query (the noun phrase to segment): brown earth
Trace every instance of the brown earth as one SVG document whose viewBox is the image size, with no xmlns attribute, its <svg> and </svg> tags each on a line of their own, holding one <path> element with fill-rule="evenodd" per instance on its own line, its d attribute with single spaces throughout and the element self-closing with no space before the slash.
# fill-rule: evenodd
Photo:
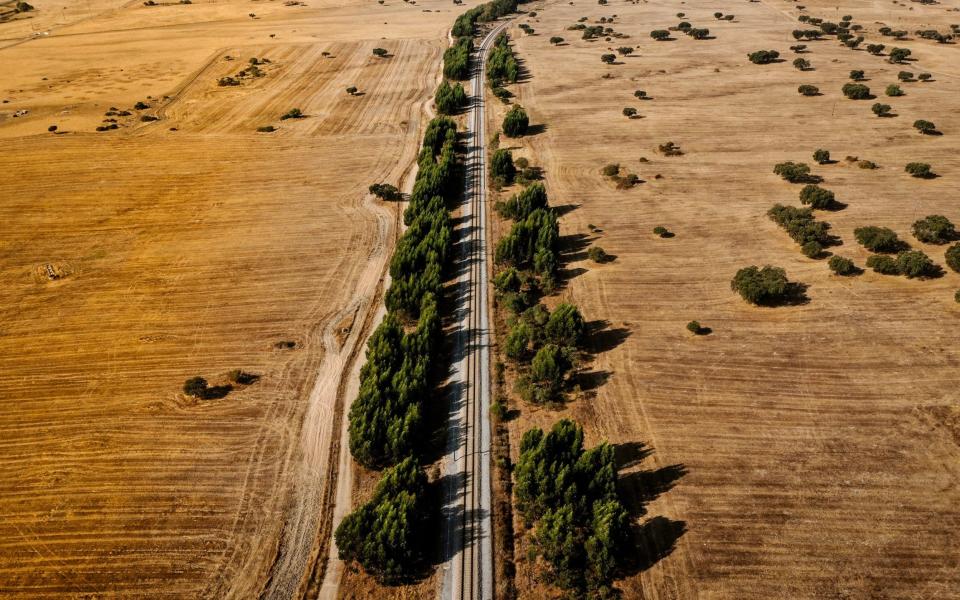
<svg viewBox="0 0 960 600">
<path fill-rule="evenodd" d="M 864 266 L 868 253 L 854 241 L 853 228 L 872 224 L 890 227 L 945 268 L 944 246 L 921 244 L 910 235 L 911 222 L 930 213 L 960 221 L 954 190 L 960 167 L 955 148 L 960 125 L 955 103 L 960 84 L 955 47 L 918 39 L 896 43 L 875 33 L 881 20 L 895 29 L 947 28 L 955 19 L 947 5 L 806 2 L 806 13 L 834 20 L 847 13 L 867 28 L 867 42 L 912 48 L 916 62 L 900 66 L 829 40 L 807 43 L 815 70 L 801 73 L 791 66 L 797 5 L 771 0 L 751 3 L 665 2 L 531 5 L 533 37 L 513 28 L 512 35 L 532 78 L 510 88 L 544 132 L 501 144 L 544 168 L 552 204 L 572 209 L 561 218 L 561 232 L 577 250 L 568 255 L 567 284 L 558 294 L 579 304 L 587 319 L 606 322 L 606 333 L 593 339 L 597 351 L 582 397 L 560 411 L 514 404 L 522 413 L 511 424 L 514 456 L 521 432 L 571 415 L 585 424 L 589 440 L 634 444 L 629 454 L 640 459 L 623 481 L 640 529 L 636 557 L 653 561 L 619 583 L 625 598 L 960 598 L 960 450 L 957 429 L 960 353 L 956 340 L 960 309 L 952 297 L 960 285 L 957 272 L 925 282 L 867 272 L 851 279 L 831 275 L 824 260 L 806 259 L 789 237 L 764 215 L 774 203 L 798 205 L 799 185 L 790 185 L 771 173 L 775 162 L 806 161 L 847 208 L 818 214 L 844 242 L 831 250 Z M 792 280 L 808 284 L 806 305 L 753 308 L 729 290 L 736 269 L 752 264 L 783 266 Z M 519 598 L 552 597 L 525 557 L 527 536 L 518 537 Z M 680 10 L 695 27 L 708 27 L 715 39 L 654 42 L 648 31 L 677 25 Z M 587 15 L 590 24 L 616 14 L 613 28 L 631 37 L 588 42 L 566 27 Z M 839 93 L 851 69 L 864 69 L 876 101 L 849 101 Z M 932 72 L 935 82 L 902 84 L 907 96 L 887 99 L 882 90 L 903 70 Z M 607 163 L 618 163 L 646 181 L 632 189 L 618 190 L 599 173 Z M 750 64 L 745 54 L 760 49 L 778 49 L 787 62 L 763 66 Z M 902 171 L 910 161 L 930 162 L 940 178 L 915 180 Z M 625 44 L 637 47 L 635 54 L 607 67 L 599 56 Z M 600 245 L 617 260 L 600 266 L 586 260 L 586 245 Z M 933 120 L 944 136 L 921 136 L 910 126 L 915 119 Z M 816 148 L 829 148 L 837 164 L 815 166 L 810 156 Z M 896 118 L 878 119 L 869 109 L 877 100 L 893 105 Z M 669 140 L 681 146 L 684 156 L 663 157 L 656 148 Z M 879 170 L 862 170 L 844 160 L 849 155 L 877 162 Z M 684 328 L 694 318 L 713 332 L 696 338 Z M 822 97 L 800 97 L 797 85 L 819 85 Z M 660 224 L 676 236 L 665 240 L 651 233 Z M 734 22 L 716 22 L 715 11 L 735 13 Z M 637 107 L 641 118 L 627 119 L 620 110 Z M 653 100 L 636 101 L 635 89 L 646 90 Z M 557 34 L 568 41 L 556 48 L 547 41 Z"/>
<path fill-rule="evenodd" d="M 0 132 L 5 156 L 0 174 L 0 370 L 0 582 L 0 595 L 12 598 L 99 597 L 231 598 L 292 597 L 298 592 L 328 510 L 331 441 L 341 372 L 348 368 L 368 311 L 375 309 L 382 270 L 395 236 L 395 209 L 369 199 L 365 188 L 375 180 L 399 184 L 415 156 L 425 103 L 431 98 L 447 30 L 460 8 L 435 0 L 417 3 L 306 2 L 307 6 L 238 1 L 145 7 L 139 2 L 56 3 L 36 0 L 37 11 L 0 26 L 0 101 Z M 198 374 L 221 386 L 237 367 L 260 377 L 216 399 L 191 400 L 180 392 L 185 379 Z M 238 87 L 218 87 L 216 79 L 245 69 L 249 57 L 269 58 L 262 78 L 247 78 Z M 131 111 L 116 131 L 94 132 L 110 107 Z M 281 121 L 279 117 L 296 106 L 308 117 Z M 393 54 L 381 61 L 370 54 L 379 45 Z M 264 124 L 280 128 L 272 134 L 255 133 Z M 343 89 L 352 84 L 364 94 L 350 97 Z M 140 122 L 142 114 L 160 116 L 159 122 Z M 282 341 L 296 342 L 292 350 L 274 347 Z M 150 109 L 132 110 L 136 101 L 146 101 Z"/>
</svg>

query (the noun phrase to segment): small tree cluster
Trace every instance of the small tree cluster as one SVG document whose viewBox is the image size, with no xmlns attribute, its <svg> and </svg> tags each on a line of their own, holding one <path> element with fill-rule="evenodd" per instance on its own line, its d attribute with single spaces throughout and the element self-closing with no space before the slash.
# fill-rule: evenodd
<svg viewBox="0 0 960 600">
<path fill-rule="evenodd" d="M 940 215 L 929 215 L 914 222 L 912 226 L 913 235 L 921 242 L 933 244 L 945 244 L 953 240 L 958 236 L 954 225 L 947 217 Z"/>
<path fill-rule="evenodd" d="M 515 55 L 509 43 L 509 39 L 505 33 L 501 33 L 497 37 L 494 45 L 487 61 L 487 77 L 492 82 L 502 82 L 515 83 L 519 75 L 520 67 Z"/>
<path fill-rule="evenodd" d="M 833 255 L 828 262 L 828 266 L 833 273 L 843 276 L 848 276 L 856 274 L 858 270 L 853 261 L 847 258 L 837 255 Z"/>
<path fill-rule="evenodd" d="M 523 365 L 530 361 L 529 368 L 518 381 L 518 390 L 526 401 L 541 404 L 558 400 L 561 396 L 568 372 L 572 366 L 583 337 L 585 326 L 583 318 L 576 307 L 567 303 L 562 303 L 551 313 L 540 303 L 524 309 L 512 323 L 505 345 L 506 356 Z"/>
<path fill-rule="evenodd" d="M 780 176 L 785 180 L 791 183 L 804 183 L 811 179 L 809 166 L 803 163 L 798 163 L 790 161 L 782 163 L 775 164 L 774 173 Z"/>
<path fill-rule="evenodd" d="M 617 492 L 618 468 L 613 447 L 603 443 L 588 450 L 584 449 L 582 428 L 570 420 L 561 420 L 548 432 L 538 429 L 529 430 L 523 436 L 520 445 L 520 453 L 515 472 L 515 496 L 517 509 L 525 523 L 535 526 L 534 549 L 545 560 L 551 571 L 551 580 L 573 596 L 596 599 L 615 597 L 612 580 L 617 576 L 628 547 L 630 518 Z"/>
<path fill-rule="evenodd" d="M 889 253 L 900 251 L 905 245 L 898 237 L 895 231 L 888 228 L 875 226 L 867 226 L 854 229 L 854 234 L 857 241 L 867 249 L 874 252 Z"/>
<path fill-rule="evenodd" d="M 383 183 L 371 184 L 368 189 L 370 193 L 382 200 L 387 201 L 396 201 L 402 199 L 402 195 L 398 189 L 392 185 Z"/>
<path fill-rule="evenodd" d="M 473 42 L 472 37 L 465 36 L 457 39 L 456 43 L 452 46 L 446 49 L 443 56 L 443 73 L 444 77 L 454 80 L 465 80 L 469 78 L 470 72 L 470 56 L 473 50 Z"/>
<path fill-rule="evenodd" d="M 452 86 L 445 78 L 438 87 L 435 93 L 435 104 L 439 113 L 445 115 L 451 115 L 457 113 L 468 105 L 469 101 L 463 85 L 459 82 Z"/>
<path fill-rule="evenodd" d="M 834 237 L 828 233 L 830 228 L 828 223 L 816 220 L 808 207 L 804 209 L 776 204 L 767 213 L 768 217 L 786 231 L 795 242 L 800 245 L 804 254 L 811 258 L 818 258 L 822 253 L 824 248 L 835 243 Z"/>
<path fill-rule="evenodd" d="M 937 265 L 922 251 L 901 251 L 895 258 L 879 255 L 871 255 L 867 261 L 867 266 L 879 273 L 890 275 L 903 275 L 909 278 L 921 278 L 938 277 L 943 270 Z"/>
<path fill-rule="evenodd" d="M 843 95 L 850 99 L 857 100 L 872 98 L 869 87 L 863 84 L 851 83 L 846 83 L 842 88 Z"/>
<path fill-rule="evenodd" d="M 814 209 L 825 210 L 832 208 L 835 204 L 835 196 L 833 192 L 814 184 L 807 184 L 801 191 L 799 197 L 801 203 L 809 206 Z"/>
<path fill-rule="evenodd" d="M 927 179 L 935 177 L 931 169 L 931 165 L 927 163 L 917 162 L 912 162 L 905 165 L 905 171 L 914 177 Z"/>
<path fill-rule="evenodd" d="M 751 266 L 740 269 L 731 281 L 731 289 L 739 294 L 743 299 L 752 304 L 759 305 L 772 305 L 780 303 L 787 298 L 790 292 L 790 285 L 784 269 L 767 265 L 761 268 Z"/>
<path fill-rule="evenodd" d="M 423 470 L 412 457 L 408 457 L 392 468 L 385 470 L 370 500 L 345 517 L 336 530 L 335 535 L 339 558 L 349 563 L 357 563 L 383 583 L 401 582 L 422 565 L 429 539 L 423 532 L 428 527 L 429 501 L 427 478 Z"/>
<path fill-rule="evenodd" d="M 748 54 L 748 59 L 755 64 L 769 64 L 778 60 L 780 55 L 778 51 L 772 50 L 760 50 Z"/>
</svg>

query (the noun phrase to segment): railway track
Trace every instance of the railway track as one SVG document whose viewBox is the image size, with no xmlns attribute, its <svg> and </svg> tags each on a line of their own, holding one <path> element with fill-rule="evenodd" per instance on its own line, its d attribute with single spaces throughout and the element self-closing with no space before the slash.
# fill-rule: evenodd
<svg viewBox="0 0 960 600">
<path fill-rule="evenodd" d="M 468 114 L 466 130 L 467 140 L 465 190 L 460 231 L 462 273 L 457 283 L 461 306 L 456 315 L 457 334 L 455 340 L 448 444 L 444 464 L 445 486 L 443 532 L 445 564 L 440 595 L 442 600 L 488 600 L 493 598 L 493 574 L 490 469 L 491 435 L 489 415 L 490 395 L 488 273 L 486 194 L 487 182 L 484 119 L 484 74 L 487 54 L 497 36 L 509 24 L 503 21 L 487 33 L 475 51 L 470 93 L 473 101 Z"/>
</svg>

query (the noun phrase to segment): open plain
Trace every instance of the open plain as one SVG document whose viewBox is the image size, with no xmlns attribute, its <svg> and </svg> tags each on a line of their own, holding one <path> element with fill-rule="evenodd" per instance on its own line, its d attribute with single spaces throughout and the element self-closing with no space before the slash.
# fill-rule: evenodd
<svg viewBox="0 0 960 600">
<path fill-rule="evenodd" d="M 144 4 L 140 2 L 36 2 L 34 10 L 0 25 L 0 135 L 5 166 L 0 174 L 0 311 L 0 367 L 5 372 L 0 389 L 0 595 L 9 598 L 98 597 L 293 598 L 319 577 L 316 561 L 329 538 L 331 498 L 344 387 L 381 300 L 383 273 L 396 237 L 396 208 L 372 199 L 365 188 L 377 180 L 405 186 L 455 7 L 443 2 L 210 2 Z M 199 375 L 210 381 L 211 398 L 196 401 L 181 392 L 185 379 Z M 224 394 L 234 368 L 249 376 Z M 281 120 L 294 107 L 305 116 Z M 384 59 L 372 55 L 377 46 L 389 50 Z M 234 77 L 239 85 L 217 85 L 224 77 Z"/>
<path fill-rule="evenodd" d="M 650 2 L 532 4 L 536 16 L 517 19 L 534 27 L 532 36 L 513 26 L 510 32 L 527 73 L 511 90 L 540 132 L 500 144 L 543 168 L 552 205 L 562 207 L 561 232 L 569 247 L 561 298 L 577 303 L 587 319 L 606 322 L 579 396 L 560 411 L 513 402 L 521 413 L 510 423 L 514 457 L 523 431 L 570 415 L 584 424 L 590 443 L 604 439 L 618 444 L 633 464 L 622 481 L 638 521 L 638 566 L 619 584 L 626 598 L 960 598 L 960 428 L 960 345 L 956 344 L 960 307 L 954 300 L 960 276 L 944 266 L 944 246 L 921 244 L 910 233 L 911 222 L 930 213 L 960 219 L 955 190 L 960 175 L 957 46 L 918 39 L 915 29 L 948 29 L 956 21 L 954 3 L 806 2 L 802 13 L 793 2 Z M 863 266 L 870 253 L 857 244 L 852 230 L 863 225 L 885 225 L 946 269 L 942 278 L 919 281 L 867 272 L 855 277 L 832 276 L 825 259 L 811 260 L 765 214 L 775 202 L 798 206 L 799 189 L 773 174 L 774 163 L 804 161 L 847 208 L 816 213 L 843 242 L 828 249 Z M 800 13 L 835 21 L 851 14 L 867 41 L 912 49 L 914 61 L 901 66 L 829 39 L 807 42 L 811 71 L 794 69 L 791 30 L 809 28 L 796 20 Z M 782 266 L 791 280 L 806 283 L 806 304 L 754 308 L 729 289 L 737 269 L 753 264 Z M 517 521 L 517 588 L 521 598 L 551 597 L 525 553 L 530 537 Z M 876 100 L 849 101 L 840 91 L 853 69 L 863 69 Z M 673 41 L 653 41 L 648 32 L 675 26 L 682 20 L 710 29 L 710 39 L 698 40 L 672 31 Z M 932 81 L 901 84 L 907 95 L 888 99 L 882 92 L 902 70 L 932 73 Z M 618 189 L 600 171 L 612 162 L 643 180 L 631 189 Z M 615 15 L 605 26 L 630 37 L 584 40 L 572 24 L 596 25 Z M 911 161 L 929 162 L 940 178 L 913 179 L 903 169 Z M 751 65 L 746 54 L 760 49 L 779 50 L 783 63 Z M 911 125 L 918 118 L 935 122 L 943 136 L 920 136 Z M 603 265 L 587 260 L 587 245 L 600 246 L 616 260 Z M 895 41 L 876 32 L 883 25 L 910 31 L 907 41 Z M 872 102 L 892 103 L 896 117 L 880 119 L 871 112 Z M 836 162 L 817 166 L 810 157 L 816 148 L 828 149 Z M 635 49 L 608 66 L 600 58 L 622 45 Z M 692 319 L 713 332 L 694 337 L 684 327 Z M 822 95 L 805 98 L 796 91 L 800 84 L 817 85 Z M 657 148 L 672 140 L 683 155 L 666 157 Z M 860 169 L 847 155 L 876 162 L 880 169 Z M 505 109 L 494 109 L 488 123 L 496 129 Z M 675 237 L 661 238 L 651 231 L 664 225 Z M 638 118 L 625 118 L 623 107 L 636 107 Z M 713 12 L 736 15 L 732 21 L 716 20 Z M 633 91 L 645 90 L 650 100 L 637 100 Z"/>
</svg>

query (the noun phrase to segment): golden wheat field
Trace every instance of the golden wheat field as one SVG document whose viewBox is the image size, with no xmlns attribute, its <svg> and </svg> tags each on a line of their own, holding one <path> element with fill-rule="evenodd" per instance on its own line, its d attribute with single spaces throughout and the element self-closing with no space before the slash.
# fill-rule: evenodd
<svg viewBox="0 0 960 600">
<path fill-rule="evenodd" d="M 558 296 L 578 303 L 587 320 L 607 322 L 578 398 L 561 411 L 515 404 L 521 415 L 510 424 L 514 457 L 523 431 L 571 415 L 584 423 L 590 443 L 610 439 L 634 460 L 623 481 L 638 522 L 637 553 L 648 560 L 618 584 L 625 598 L 960 598 L 960 347 L 957 343 L 960 307 L 954 300 L 960 277 L 944 265 L 944 246 L 919 243 L 910 233 L 912 221 L 932 213 L 959 220 L 956 98 L 960 88 L 956 46 L 913 37 L 915 29 L 947 29 L 956 20 L 954 3 L 807 2 L 802 13 L 794 2 L 651 2 L 536 3 L 536 16 L 517 19 L 534 27 L 533 36 L 512 27 L 515 48 L 530 78 L 509 88 L 543 132 L 500 144 L 543 168 L 552 206 L 562 207 L 561 231 L 569 247 L 565 286 Z M 775 202 L 797 206 L 799 188 L 773 174 L 774 163 L 806 161 L 846 208 L 817 214 L 843 242 L 830 250 L 864 266 L 868 253 L 854 240 L 853 229 L 867 225 L 888 226 L 947 270 L 940 279 L 913 280 L 867 272 L 853 278 L 832 275 L 824 259 L 812 260 L 764 214 Z M 864 26 L 866 42 L 911 48 L 915 60 L 903 66 L 827 40 L 807 43 L 813 70 L 800 72 L 791 65 L 799 13 L 836 21 L 847 13 Z M 805 305 L 752 308 L 729 289 L 737 269 L 753 264 L 783 266 L 791 280 L 807 285 Z M 521 598 L 552 596 L 524 552 L 530 541 L 516 521 L 517 584 Z M 696 40 L 678 33 L 673 41 L 655 42 L 648 32 L 677 25 L 680 11 L 694 27 L 708 27 L 712 39 Z M 587 26 L 616 15 L 607 26 L 630 37 L 587 41 L 567 27 L 587 16 Z M 862 69 L 877 100 L 847 100 L 840 91 L 852 69 Z M 902 83 L 906 96 L 888 99 L 882 91 L 903 70 L 932 73 L 931 81 Z M 611 162 L 643 180 L 632 189 L 618 189 L 600 173 Z M 785 62 L 755 66 L 745 55 L 758 49 L 778 49 Z M 939 178 L 913 179 L 903 169 L 911 161 L 929 162 Z M 915 119 L 933 120 L 943 136 L 920 136 L 911 126 Z M 586 258 L 587 246 L 600 246 L 616 260 L 599 265 Z M 876 33 L 884 25 L 911 32 L 908 41 L 895 42 Z M 599 57 L 627 45 L 635 52 L 607 66 Z M 870 110 L 874 101 L 893 104 L 894 118 L 877 118 Z M 810 157 L 817 148 L 829 149 L 835 164 L 816 165 Z M 497 105 L 489 110 L 491 136 L 506 109 Z M 713 332 L 693 337 L 684 327 L 692 319 Z M 800 84 L 817 85 L 822 95 L 805 98 L 796 91 Z M 666 157 L 657 148 L 672 140 L 683 155 Z M 876 162 L 880 169 L 859 169 L 847 156 Z M 664 225 L 675 237 L 659 238 L 651 230 Z M 624 107 L 636 107 L 639 118 L 623 117 Z M 733 21 L 716 20 L 713 12 L 735 14 Z M 644 90 L 651 99 L 637 100 L 634 90 Z"/>
<path fill-rule="evenodd" d="M 6 598 L 291 598 L 305 587 L 328 531 L 335 433 L 344 403 L 341 373 L 350 372 L 379 302 L 384 265 L 396 237 L 396 209 L 369 198 L 366 187 L 379 180 L 404 186 L 439 71 L 439 61 L 456 6 L 433 0 L 417 3 L 243 1 L 176 3 L 36 0 L 36 11 L 0 24 L 0 143 L 3 159 L 0 190 L 0 447 L 0 595 Z M 220 397 L 193 401 L 180 391 L 187 377 L 204 376 Z M 252 375 L 223 394 L 231 369 Z M 292 108 L 300 108 L 305 118 L 280 120 Z M 239 86 L 218 86 L 223 77 L 237 77 Z M 372 56 L 377 46 L 389 49 L 386 59 Z M 260 76 L 248 74 L 255 57 Z"/>
</svg>

